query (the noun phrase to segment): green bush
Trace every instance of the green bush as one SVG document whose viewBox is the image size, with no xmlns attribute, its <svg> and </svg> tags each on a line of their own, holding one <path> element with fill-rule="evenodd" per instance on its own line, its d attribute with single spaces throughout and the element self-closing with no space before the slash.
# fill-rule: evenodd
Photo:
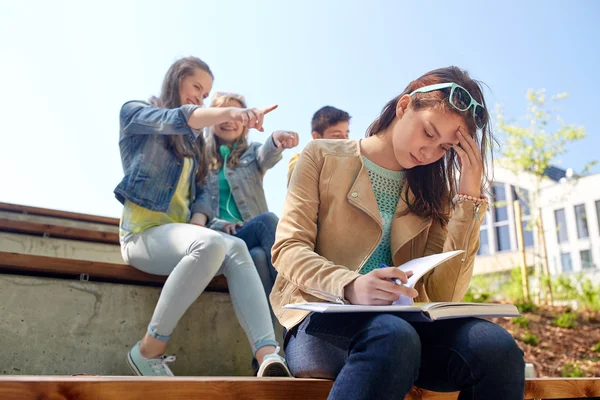
<svg viewBox="0 0 600 400">
<path fill-rule="evenodd" d="M 575 276 L 571 277 L 564 275 L 560 275 L 552 279 L 552 285 L 554 293 L 554 298 L 558 300 L 575 300 L 581 308 L 593 311 L 600 311 L 600 285 L 594 285 L 590 279 L 580 273 Z"/>
<path fill-rule="evenodd" d="M 521 302 L 516 302 L 515 305 L 521 314 L 535 311 L 537 307 L 534 303 L 530 302 L 519 301 Z"/>
<path fill-rule="evenodd" d="M 579 365 L 575 362 L 570 362 L 566 364 L 565 364 L 562 369 L 562 377 L 572 378 L 583 377 L 584 375 L 583 371 L 580 369 Z"/>
<path fill-rule="evenodd" d="M 591 350 L 594 352 L 600 352 L 600 342 L 598 342 L 598 344 L 597 342 L 594 346 L 593 345 Z"/>
<path fill-rule="evenodd" d="M 528 331 L 523 339 L 523 342 L 530 345 L 537 346 L 539 343 L 539 339 L 536 335 L 532 334 L 529 332 Z"/>
<path fill-rule="evenodd" d="M 522 278 L 521 267 L 516 267 L 511 270 L 511 275 L 510 279 L 501 286 L 500 291 L 503 295 L 505 297 L 516 303 L 523 302 L 524 300 L 522 282 Z"/>
<path fill-rule="evenodd" d="M 555 299 L 564 300 L 575 300 L 578 296 L 578 291 L 574 281 L 568 276 L 564 275 L 560 275 L 550 281 L 552 281 L 553 292 Z"/>
<path fill-rule="evenodd" d="M 464 297 L 463 301 L 466 302 L 483 303 L 488 302 L 491 298 L 491 294 L 487 291 L 485 289 L 469 287 Z"/>
<path fill-rule="evenodd" d="M 577 316 L 575 313 L 569 312 L 563 312 L 562 314 L 552 321 L 552 325 L 563 328 L 570 329 L 574 329 L 577 325 Z"/>
<path fill-rule="evenodd" d="M 593 284 L 589 278 L 585 278 L 580 284 L 581 289 L 580 300 L 581 305 L 585 308 L 589 310 L 596 311 L 600 311 L 600 285 L 596 286 Z"/>
<path fill-rule="evenodd" d="M 529 326 L 529 319 L 525 317 L 518 317 L 512 319 L 512 322 L 522 328 L 528 328 Z"/>
<path fill-rule="evenodd" d="M 477 275 L 472 278 L 472 279 L 466 294 L 465 295 L 463 301 L 468 302 L 472 302 L 483 303 L 488 301 L 491 299 L 492 295 L 489 289 L 491 285 L 491 277 L 487 276 Z"/>
</svg>

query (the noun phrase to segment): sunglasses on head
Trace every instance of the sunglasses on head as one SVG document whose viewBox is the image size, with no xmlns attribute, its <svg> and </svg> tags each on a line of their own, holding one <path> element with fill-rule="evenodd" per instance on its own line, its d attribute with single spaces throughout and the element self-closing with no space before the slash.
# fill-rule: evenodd
<svg viewBox="0 0 600 400">
<path fill-rule="evenodd" d="M 410 93 L 409 97 L 417 93 L 423 93 L 450 88 L 449 103 L 458 110 L 463 112 L 468 110 L 473 105 L 473 116 L 475 124 L 478 129 L 483 129 L 487 121 L 487 118 L 484 106 L 475 100 L 466 89 L 455 83 L 452 82 L 448 83 L 443 83 L 425 86 L 417 89 Z"/>
</svg>

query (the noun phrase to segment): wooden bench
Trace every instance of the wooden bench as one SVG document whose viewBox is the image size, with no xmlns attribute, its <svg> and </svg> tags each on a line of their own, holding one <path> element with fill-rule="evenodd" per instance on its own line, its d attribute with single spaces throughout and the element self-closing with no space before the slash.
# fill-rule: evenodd
<svg viewBox="0 0 600 400">
<path fill-rule="evenodd" d="M 0 377 L 0 400 L 23 399 L 108 399 L 183 399 L 200 398 L 208 400 L 249 399 L 326 399 L 333 383 L 325 380 L 299 379 L 270 379 L 215 377 L 192 378 L 180 377 L 170 378 L 110 377 L 14 376 Z M 94 261 L 89 261 L 0 251 L 0 273 L 15 273 L 75 278 L 83 274 L 94 280 L 143 285 L 162 285 L 167 277 L 144 273 L 128 265 Z M 119 241 L 117 233 L 70 227 L 57 224 L 0 218 L 0 231 L 20 234 L 117 245 Z M 541 379 L 527 379 L 525 399 L 591 398 L 600 395 L 600 380 L 587 378 L 555 379 Z M 0 211 L 24 215 L 32 215 L 107 225 L 118 228 L 119 219 L 4 203 L 0 203 Z M 456 400 L 458 393 L 434 393 L 415 388 L 405 399 L 410 400 Z M 215 291 L 228 291 L 225 277 L 217 277 L 207 289 Z"/>
<path fill-rule="evenodd" d="M 87 222 L 91 222 L 119 226 L 119 219 L 115 218 L 85 214 L 43 208 L 28 206 L 0 202 L 0 211 L 4 211 L 16 213 L 52 217 Z"/>
<path fill-rule="evenodd" d="M 35 275 L 64 278 L 79 278 L 83 275 L 85 279 L 117 283 L 133 284 L 153 286 L 162 286 L 166 280 L 165 276 L 149 274 L 136 269 L 128 265 L 53 257 L 6 252 L 0 252 L 0 273 Z M 206 289 L 215 292 L 228 292 L 227 283 L 225 276 L 216 276 Z"/>
<path fill-rule="evenodd" d="M 312 379 L 272 378 L 204 377 L 168 377 L 162 378 L 140 377 L 96 377 L 84 376 L 74 377 L 52 376 L 0 376 L 0 399 L 9 400 L 50 399 L 55 400 L 86 399 L 111 400 L 115 399 L 124 400 L 144 399 L 149 400 L 176 400 L 191 399 L 214 400 L 274 400 L 278 399 L 293 400 L 326 400 L 332 385 L 332 381 Z M 526 380 L 525 399 L 580 399 L 600 397 L 600 378 L 547 379 L 541 378 Z M 456 400 L 459 393 L 439 393 L 415 389 L 404 400 Z"/>
<path fill-rule="evenodd" d="M 65 278 L 74 278 L 83 276 L 87 279 L 117 283 L 158 286 L 163 285 L 167 277 L 145 273 L 129 265 L 103 262 L 82 260 L 0 251 L 0 273 L 8 273 L 49 276 Z M 119 236 L 117 232 L 104 231 L 66 226 L 54 223 L 44 223 L 4 218 L 0 218 L 0 232 L 5 232 L 50 238 L 57 238 L 78 241 L 119 245 Z M 0 203 L 0 210 L 16 214 L 56 218 L 66 220 L 100 224 L 115 228 L 119 227 L 119 219 L 106 217 L 4 203 Z M 226 277 L 219 276 L 214 278 L 207 288 L 208 291 L 223 292 L 228 292 Z"/>
</svg>

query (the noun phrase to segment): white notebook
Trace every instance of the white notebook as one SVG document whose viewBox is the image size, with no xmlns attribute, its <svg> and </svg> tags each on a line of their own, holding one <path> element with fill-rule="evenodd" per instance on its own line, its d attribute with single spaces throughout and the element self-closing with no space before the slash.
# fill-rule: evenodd
<svg viewBox="0 0 600 400">
<path fill-rule="evenodd" d="M 412 321 L 431 321 L 455 318 L 474 317 L 516 317 L 520 316 L 518 309 L 512 304 L 480 303 L 446 302 L 416 303 L 410 305 L 369 306 L 363 305 L 345 305 L 323 302 L 314 302 L 312 303 L 290 304 L 284 306 L 284 308 L 293 309 L 297 309 L 322 313 L 347 313 L 366 312 L 399 313 L 402 318 Z"/>
<path fill-rule="evenodd" d="M 390 306 L 376 306 L 341 304 L 322 302 L 295 304 L 287 304 L 283 308 L 298 309 L 322 313 L 378 312 L 387 312 L 402 313 L 403 318 L 416 321 L 433 321 L 439 319 L 470 317 L 520 317 L 518 310 L 514 305 L 508 304 L 480 303 L 446 302 L 414 303 L 412 298 L 405 296 L 401 296 Z M 406 271 L 412 270 L 413 274 L 404 285 L 413 288 L 418 280 L 422 278 L 425 274 L 446 261 L 462 255 L 465 251 L 457 250 L 414 259 L 403 264 L 397 268 Z"/>
</svg>

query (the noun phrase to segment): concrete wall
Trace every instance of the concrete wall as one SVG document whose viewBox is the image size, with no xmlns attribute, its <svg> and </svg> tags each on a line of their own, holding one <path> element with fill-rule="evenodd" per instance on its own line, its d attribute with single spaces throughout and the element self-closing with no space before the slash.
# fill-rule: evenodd
<svg viewBox="0 0 600 400">
<path fill-rule="evenodd" d="M 150 319 L 159 294 L 158 288 L 7 275 L 0 274 L 0 374 L 30 375 L 87 373 L 105 375 L 132 375 L 125 361 L 126 353 L 143 335 Z M 203 293 L 182 318 L 167 349 L 167 353 L 176 355 L 177 359 L 172 368 L 176 375 L 190 376 L 199 375 L 251 375 L 251 350 L 245 335 L 239 326 L 228 294 L 216 293 Z"/>
<path fill-rule="evenodd" d="M 144 335 L 160 293 L 160 288 L 107 283 L 89 282 L 0 274 L 0 374 L 34 375 L 87 373 L 103 375 L 132 375 L 125 359 L 127 351 Z M 167 348 L 167 353 L 175 355 L 178 359 L 171 365 L 174 374 L 185 376 L 252 375 L 250 345 L 236 318 L 228 293 L 205 292 L 190 308 L 179 323 Z M 0 251 L 43 256 L 124 264 L 118 245 L 0 232 Z M 118 232 L 117 226 L 0 211 L 0 217 L 18 221 L 26 221 L 108 232 Z M 276 338 L 281 342 L 282 328 L 276 324 Z"/>
</svg>

